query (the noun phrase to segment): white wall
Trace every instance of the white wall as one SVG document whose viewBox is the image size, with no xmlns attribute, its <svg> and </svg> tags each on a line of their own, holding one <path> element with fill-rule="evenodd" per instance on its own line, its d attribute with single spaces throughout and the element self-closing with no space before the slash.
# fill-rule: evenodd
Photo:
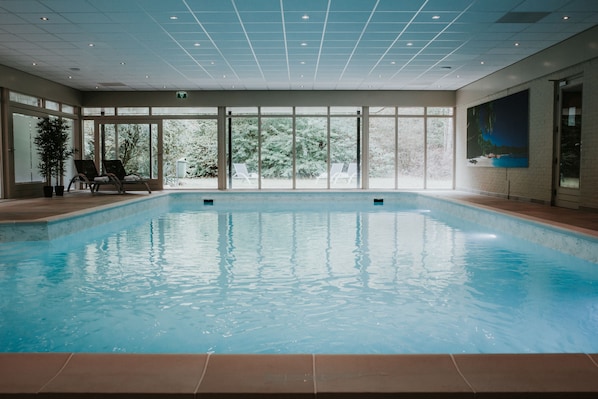
<svg viewBox="0 0 598 399">
<path fill-rule="evenodd" d="M 467 86 L 457 91 L 456 102 L 457 109 L 456 144 L 456 188 L 506 197 L 524 199 L 547 203 L 551 203 L 553 186 L 552 172 L 554 153 L 554 80 L 566 79 L 579 74 L 583 74 L 583 98 L 584 118 L 582 124 L 582 180 L 580 207 L 598 208 L 598 157 L 592 154 L 598 154 L 598 67 L 598 26 Z M 482 168 L 468 165 L 466 153 L 467 133 L 466 118 L 467 108 L 511 94 L 529 88 L 530 98 L 530 135 L 529 139 L 530 155 L 528 168 Z"/>
</svg>

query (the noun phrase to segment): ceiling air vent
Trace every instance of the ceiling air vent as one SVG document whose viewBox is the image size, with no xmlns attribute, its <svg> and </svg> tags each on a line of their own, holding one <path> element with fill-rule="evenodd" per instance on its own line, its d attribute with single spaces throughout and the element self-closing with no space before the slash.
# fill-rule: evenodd
<svg viewBox="0 0 598 399">
<path fill-rule="evenodd" d="M 545 12 L 509 12 L 495 22 L 500 23 L 535 23 L 539 21 L 551 13 Z"/>
<path fill-rule="evenodd" d="M 127 86 L 123 83 L 119 82 L 105 82 L 101 83 L 98 83 L 99 86 L 108 87 L 123 87 Z"/>
</svg>

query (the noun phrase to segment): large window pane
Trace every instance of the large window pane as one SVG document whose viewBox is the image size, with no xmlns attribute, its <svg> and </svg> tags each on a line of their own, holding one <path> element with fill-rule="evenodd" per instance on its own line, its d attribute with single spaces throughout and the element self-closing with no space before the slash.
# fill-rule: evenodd
<svg viewBox="0 0 598 399">
<path fill-rule="evenodd" d="M 254 189 L 258 187 L 258 117 L 240 117 L 238 118 L 230 118 L 228 119 L 231 124 L 232 141 L 229 145 L 230 153 L 226 153 L 232 164 L 232 170 L 227 170 L 228 175 L 233 177 L 229 180 L 228 187 L 238 189 Z"/>
<path fill-rule="evenodd" d="M 152 172 L 152 157 L 156 155 L 150 152 L 152 132 L 157 130 L 157 124 L 118 124 L 118 157 L 122 162 L 127 172 L 136 173 L 145 177 L 155 178 Z"/>
<path fill-rule="evenodd" d="M 296 120 L 296 188 L 326 188 L 327 152 L 327 118 L 321 117 L 298 117 Z"/>
<path fill-rule="evenodd" d="M 14 168 L 15 180 L 16 183 L 23 183 L 40 182 L 44 180 L 38 170 L 39 157 L 34 143 L 34 139 L 37 134 L 37 125 L 39 118 L 32 116 L 14 113 L 13 116 Z"/>
<path fill-rule="evenodd" d="M 424 188 L 424 117 L 419 118 L 398 118 L 398 188 Z"/>
<path fill-rule="evenodd" d="M 426 188 L 452 188 L 453 174 L 453 118 L 427 118 L 427 175 Z"/>
<path fill-rule="evenodd" d="M 212 119 L 177 120 L 163 120 L 163 164 L 164 184 L 165 188 L 183 188 L 187 187 L 202 188 L 217 188 L 218 165 L 217 160 L 217 120 Z"/>
<path fill-rule="evenodd" d="M 369 125 L 369 184 L 370 188 L 383 188 L 390 189 L 395 188 L 395 118 L 371 118 Z"/>
<path fill-rule="evenodd" d="M 139 123 L 130 124 L 124 123 L 122 124 L 104 124 L 100 125 L 100 135 L 102 160 L 120 159 L 128 173 L 135 173 L 147 178 L 157 178 L 156 162 L 157 150 L 152 151 L 152 140 L 157 140 L 157 134 L 158 128 L 157 124 Z"/>
<path fill-rule="evenodd" d="M 68 182 L 74 176 L 76 171 L 74 167 L 74 161 L 73 163 L 74 156 L 72 156 L 65 162 L 64 169 L 64 176 L 61 177 L 61 185 L 64 185 L 64 178 Z M 68 145 L 69 150 L 74 148 L 74 123 L 73 119 L 63 118 L 67 125 L 67 132 L 69 136 Z"/>
<path fill-rule="evenodd" d="M 355 188 L 360 187 L 360 180 L 357 175 L 358 153 L 359 148 L 357 144 L 358 140 L 357 117 L 335 117 L 330 119 L 330 160 L 331 170 L 329 174 L 330 183 L 330 187 L 335 188 Z M 336 165 L 342 165 L 342 171 L 337 172 Z M 359 129 L 359 135 L 361 135 L 361 129 Z M 360 122 L 362 118 L 359 118 Z"/>
<path fill-rule="evenodd" d="M 293 149 L 292 118 L 288 117 L 265 117 L 261 119 L 261 166 L 262 188 L 287 189 L 292 188 L 293 166 Z"/>
<path fill-rule="evenodd" d="M 88 159 L 95 160 L 95 145 L 94 124 L 94 120 L 84 120 L 83 127 L 83 148 L 82 159 Z"/>
</svg>

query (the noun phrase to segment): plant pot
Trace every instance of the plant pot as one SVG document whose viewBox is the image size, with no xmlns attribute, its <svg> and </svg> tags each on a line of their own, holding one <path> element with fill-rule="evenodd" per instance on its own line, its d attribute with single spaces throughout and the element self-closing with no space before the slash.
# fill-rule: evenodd
<svg viewBox="0 0 598 399">
<path fill-rule="evenodd" d="M 63 196 L 64 192 L 64 186 L 62 185 L 58 185 L 54 187 L 55 192 L 57 196 Z"/>
<path fill-rule="evenodd" d="M 44 196 L 45 197 L 49 198 L 53 196 L 53 186 L 43 186 L 43 190 Z"/>
</svg>

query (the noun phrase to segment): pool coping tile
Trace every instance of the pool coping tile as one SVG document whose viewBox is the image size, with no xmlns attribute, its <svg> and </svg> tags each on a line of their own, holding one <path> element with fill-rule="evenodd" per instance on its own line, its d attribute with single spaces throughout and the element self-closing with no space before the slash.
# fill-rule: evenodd
<svg viewBox="0 0 598 399">
<path fill-rule="evenodd" d="M 224 354 L 211 354 L 208 360 L 208 366 L 197 391 L 198 398 L 207 399 L 228 397 L 259 398 L 266 396 L 270 399 L 275 398 L 314 398 L 313 354 L 282 355 L 270 354 L 266 355 Z"/>
<path fill-rule="evenodd" d="M 154 398 L 175 396 L 193 398 L 207 362 L 207 355 L 149 354 L 86 354 L 74 353 L 61 372 L 39 392 L 45 396 L 62 397 L 74 396 L 79 397 L 84 395 L 88 397 L 129 397 L 133 394 L 138 395 L 150 395 Z"/>
<path fill-rule="evenodd" d="M 317 398 L 339 397 L 348 398 L 380 396 L 397 397 L 411 397 L 474 398 L 474 392 L 460 374 L 451 356 L 447 355 L 315 355 L 316 382 Z"/>
<path fill-rule="evenodd" d="M 70 353 L 0 353 L 0 395 L 12 394 L 21 397 L 34 396 L 50 381 L 58 374 L 68 361 L 71 355 Z"/>
<path fill-rule="evenodd" d="M 453 356 L 460 371 L 475 391 L 477 397 L 496 397 L 502 394 L 543 394 L 552 393 L 556 395 L 574 394 L 578 397 L 594 397 L 598 391 L 598 367 L 587 354 L 493 354 L 487 355 L 479 354 L 473 355 L 463 354 Z"/>
</svg>

